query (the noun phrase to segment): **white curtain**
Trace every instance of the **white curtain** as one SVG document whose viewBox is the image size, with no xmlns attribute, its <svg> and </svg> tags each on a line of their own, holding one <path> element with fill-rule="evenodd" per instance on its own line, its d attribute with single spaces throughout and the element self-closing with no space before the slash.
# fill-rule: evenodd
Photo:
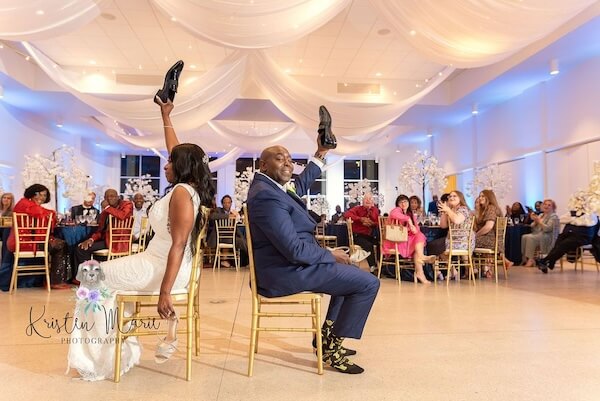
<svg viewBox="0 0 600 401">
<path fill-rule="evenodd" d="M 0 4 L 0 39 L 19 41 L 45 40 L 66 34 L 89 23 L 101 14 L 98 4 L 102 1 L 84 0 L 3 0 Z"/>
<path fill-rule="evenodd" d="M 267 147 L 276 145 L 289 136 L 302 130 L 294 124 L 293 124 L 273 134 L 261 136 L 251 136 L 237 132 L 214 121 L 209 121 L 208 126 L 217 134 L 224 139 L 231 143 L 234 143 L 248 151 L 260 151 Z"/>
<path fill-rule="evenodd" d="M 172 117 L 179 131 L 186 131 L 195 129 L 201 126 L 219 114 L 239 96 L 245 71 L 246 55 L 240 51 L 236 51 L 217 66 L 186 86 L 180 84 L 177 96 L 177 105 L 173 112 Z M 52 79 L 69 92 L 84 102 L 110 117 L 138 129 L 162 134 L 162 122 L 158 106 L 152 102 L 157 88 L 150 88 L 147 99 L 141 100 L 113 100 L 107 99 L 100 95 L 82 93 L 78 80 L 80 77 L 73 78 L 73 74 L 69 74 L 29 43 L 24 43 L 25 48 L 40 66 Z M 127 93 L 126 89 L 121 90 L 117 89 L 117 93 Z"/>
<path fill-rule="evenodd" d="M 372 133 L 387 126 L 441 83 L 454 70 L 448 67 L 425 88 L 416 94 L 393 104 L 366 103 L 347 103 L 343 97 L 325 96 L 303 85 L 281 71 L 280 67 L 263 51 L 255 51 L 248 56 L 252 70 L 252 76 L 259 87 L 267 94 L 269 99 L 285 114 L 291 119 L 308 130 L 316 129 L 319 122 L 318 109 L 320 105 L 325 105 L 331 114 L 336 137 L 351 136 Z"/>
<path fill-rule="evenodd" d="M 488 0 L 484 1 L 460 0 L 437 1 L 433 0 L 369 0 L 379 12 L 380 16 L 415 48 L 430 60 L 460 68 L 470 68 L 488 65 L 501 60 L 548 34 L 597 0 L 528 0 L 524 1 L 506 0 Z"/>
<path fill-rule="evenodd" d="M 237 48 L 266 48 L 290 42 L 301 38 L 322 26 L 335 16 L 350 4 L 351 0 L 192 0 L 152 0 L 158 7 L 197 37 L 225 46 Z"/>
</svg>

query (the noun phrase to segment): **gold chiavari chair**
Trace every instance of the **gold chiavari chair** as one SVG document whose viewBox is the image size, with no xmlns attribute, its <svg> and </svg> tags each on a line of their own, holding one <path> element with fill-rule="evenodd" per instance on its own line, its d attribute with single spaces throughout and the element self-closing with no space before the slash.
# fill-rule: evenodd
<svg viewBox="0 0 600 401">
<path fill-rule="evenodd" d="M 146 247 L 147 242 L 147 238 L 150 232 L 149 220 L 147 216 L 143 216 L 141 219 L 140 230 L 140 234 L 137 243 L 132 243 L 132 247 L 131 252 L 133 254 L 144 252 Z"/>
<path fill-rule="evenodd" d="M 475 285 L 475 278 L 472 259 L 473 245 L 472 247 L 473 226 L 474 218 L 471 216 L 460 225 L 450 224 L 448 233 L 449 243 L 449 247 L 444 253 L 446 260 L 438 259 L 434 264 L 434 273 L 436 277 L 440 270 L 447 270 L 447 285 L 449 284 L 451 272 L 453 268 L 457 271 L 456 280 L 460 280 L 460 271 L 461 267 L 467 268 L 468 277 Z"/>
<path fill-rule="evenodd" d="M 218 267 L 220 269 L 221 260 L 232 259 L 234 260 L 236 271 L 239 271 L 240 259 L 239 249 L 236 244 L 236 219 L 221 219 L 215 221 L 215 227 L 217 235 L 217 243 L 213 265 L 213 270 Z"/>
<path fill-rule="evenodd" d="M 505 239 L 507 223 L 507 217 L 497 217 L 495 225 L 496 237 L 494 249 L 480 248 L 475 248 L 473 252 L 473 263 L 478 269 L 480 278 L 483 268 L 482 266 L 491 264 L 493 266 L 496 283 L 498 282 L 498 270 L 500 265 L 503 268 L 505 281 L 507 279 L 508 273 L 505 265 L 503 259 L 505 252 Z"/>
<path fill-rule="evenodd" d="M 92 252 L 94 257 L 100 257 L 109 260 L 125 256 L 131 255 L 132 247 L 133 224 L 134 220 L 133 216 L 122 220 L 110 215 L 108 231 L 109 240 L 107 243 L 107 248 Z"/>
<path fill-rule="evenodd" d="M 250 282 L 252 297 L 252 316 L 248 370 L 248 376 L 253 376 L 254 356 L 258 349 L 258 342 L 259 332 L 265 331 L 313 332 L 316 337 L 316 344 L 322 344 L 322 338 L 320 326 L 321 316 L 321 294 L 306 292 L 280 297 L 267 298 L 258 294 L 254 260 L 250 222 L 246 206 L 243 207 L 244 220 L 249 257 Z M 311 327 L 267 326 L 260 326 L 264 318 L 288 318 L 290 317 L 307 317 L 311 319 Z M 300 305 L 310 305 L 310 312 L 298 312 L 296 309 L 285 311 L 272 312 L 263 310 L 263 306 L 268 308 L 275 305 L 281 306 Z M 323 374 L 322 346 L 317 346 L 317 374 Z"/>
<path fill-rule="evenodd" d="M 384 265 L 394 265 L 396 277 L 400 286 L 401 282 L 401 269 L 413 270 L 414 283 L 417 283 L 416 275 L 414 275 L 415 268 L 414 263 L 412 258 L 403 258 L 398 251 L 398 246 L 400 242 L 391 241 L 386 234 L 386 226 L 391 223 L 398 225 L 400 222 L 381 216 L 379 216 L 380 248 L 378 278 L 380 278 L 382 269 Z M 388 251 L 393 258 L 393 260 L 385 260 L 383 250 L 384 240 L 390 241 L 394 243 L 395 247 L 394 249 Z"/>
<path fill-rule="evenodd" d="M 325 224 L 321 222 L 316 225 L 315 231 L 315 238 L 320 245 L 324 248 L 333 248 L 337 247 L 337 237 L 334 235 L 326 235 L 325 230 Z"/>
</svg>

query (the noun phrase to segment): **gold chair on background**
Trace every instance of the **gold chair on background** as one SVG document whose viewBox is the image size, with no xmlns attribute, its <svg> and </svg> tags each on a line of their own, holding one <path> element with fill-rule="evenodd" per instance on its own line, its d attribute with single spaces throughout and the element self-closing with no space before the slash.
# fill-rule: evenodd
<svg viewBox="0 0 600 401">
<path fill-rule="evenodd" d="M 480 279 L 484 264 L 492 264 L 494 271 L 496 283 L 498 282 L 498 269 L 500 265 L 504 271 L 504 279 L 508 279 L 508 273 L 503 260 L 505 253 L 505 239 L 507 223 L 507 217 L 497 217 L 495 225 L 496 237 L 494 249 L 480 248 L 475 248 L 473 252 L 473 262 L 479 271 L 479 277 Z"/>
<path fill-rule="evenodd" d="M 472 255 L 473 248 L 472 245 L 473 228 L 474 218 L 471 216 L 458 226 L 449 223 L 449 230 L 448 234 L 449 242 L 449 248 L 444 253 L 448 260 L 437 260 L 434 264 L 434 275 L 436 278 L 440 270 L 447 270 L 446 284 L 449 284 L 451 272 L 454 267 L 457 271 L 456 280 L 459 281 L 461 273 L 459 268 L 464 267 L 467 269 L 468 279 L 472 280 L 475 286 L 475 278 L 473 266 Z"/>
<path fill-rule="evenodd" d="M 322 295 L 316 293 L 304 292 L 287 296 L 269 298 L 258 295 L 257 286 L 250 223 L 246 206 L 244 206 L 243 211 L 249 257 L 250 281 L 252 297 L 252 316 L 250 342 L 248 372 L 248 377 L 253 375 L 254 356 L 258 349 L 258 342 L 259 332 L 268 331 L 311 332 L 316 336 L 316 344 L 322 344 L 322 340 L 320 324 L 321 320 L 321 301 Z M 263 318 L 287 318 L 307 317 L 311 319 L 311 327 L 292 327 L 270 326 L 264 327 L 260 325 Z M 263 306 L 269 307 L 276 305 L 282 306 L 289 305 L 310 305 L 310 312 L 267 312 L 263 310 Z M 322 346 L 317 346 L 317 374 L 323 374 Z"/>
<path fill-rule="evenodd" d="M 134 220 L 133 216 L 122 220 L 111 215 L 109 218 L 109 225 L 107 231 L 109 238 L 106 249 L 101 249 L 93 252 L 93 257 L 101 257 L 110 260 L 125 256 L 131 255 L 132 249 L 132 237 L 133 233 L 132 229 Z"/>
<path fill-rule="evenodd" d="M 234 260 L 236 271 L 239 271 L 240 261 L 240 254 L 236 244 L 236 219 L 220 219 L 215 221 L 215 228 L 217 235 L 217 243 L 213 265 L 213 270 L 218 267 L 220 269 L 221 260 L 232 259 Z"/>
<path fill-rule="evenodd" d="M 325 223 L 318 223 L 315 229 L 315 238 L 320 245 L 324 248 L 328 247 L 333 248 L 337 247 L 337 237 L 334 235 L 326 235 L 325 230 Z"/>
<path fill-rule="evenodd" d="M 18 277 L 24 276 L 41 275 L 45 275 L 47 291 L 50 292 L 49 244 L 50 230 L 52 222 L 50 218 L 36 218 L 23 213 L 13 213 L 13 227 L 15 238 L 16 247 L 15 248 L 13 269 L 9 288 L 11 293 L 16 292 Z M 42 264 L 19 266 L 19 262 L 28 259 L 43 259 Z"/>
<path fill-rule="evenodd" d="M 594 262 L 597 272 L 600 272 L 600 266 L 591 252 L 592 248 L 592 244 L 584 245 L 577 247 L 575 253 L 574 271 L 577 271 L 579 262 L 581 265 L 581 272 L 583 272 L 584 259 L 584 251 L 588 251 L 590 255 Z M 563 270 L 563 257 L 561 257 L 560 261 L 560 265 L 561 273 Z"/>
<path fill-rule="evenodd" d="M 162 320 L 156 311 L 160 292 L 132 291 L 117 292 L 116 303 L 118 309 L 117 320 L 114 371 L 114 380 L 117 384 L 120 380 L 121 350 L 123 341 L 129 337 L 136 336 L 147 336 L 166 335 L 168 330 L 144 330 L 144 326 L 136 323 L 132 329 L 125 328 L 127 324 L 131 322 Z M 185 314 L 177 314 L 180 321 L 176 334 L 184 334 L 186 338 L 186 380 L 191 381 L 192 357 L 192 340 L 194 345 L 194 355 L 199 356 L 200 321 L 199 308 L 199 293 L 198 288 L 200 280 L 203 262 L 203 252 L 201 247 L 202 241 L 206 234 L 206 224 L 196 239 L 196 253 L 193 258 L 192 267 L 190 274 L 190 278 L 187 288 L 171 291 L 171 298 L 175 307 L 185 307 Z M 135 307 L 133 315 L 128 317 L 124 313 L 126 303 L 133 303 Z M 142 308 L 153 308 L 146 314 L 142 314 Z M 181 321 L 185 321 L 185 325 L 181 325 Z"/>
<path fill-rule="evenodd" d="M 395 273 L 399 286 L 401 283 L 401 269 L 413 270 L 414 283 L 417 283 L 417 279 L 414 273 L 415 269 L 414 263 L 412 259 L 403 258 L 398 251 L 397 246 L 401 243 L 393 241 L 395 245 L 395 249 L 389 250 L 390 254 L 394 259 L 391 261 L 384 259 L 383 246 L 383 240 L 391 241 L 386 235 L 386 225 L 391 223 L 399 226 L 400 222 L 383 216 L 379 216 L 379 221 L 380 245 L 380 252 L 378 272 L 378 278 L 380 278 L 382 269 L 384 265 L 391 265 L 395 266 Z"/>
<path fill-rule="evenodd" d="M 149 224 L 149 219 L 146 215 L 141 218 L 140 230 L 140 234 L 137 243 L 132 243 L 132 248 L 130 253 L 135 254 L 142 252 L 144 252 L 147 244 L 147 237 L 151 230 Z"/>
</svg>

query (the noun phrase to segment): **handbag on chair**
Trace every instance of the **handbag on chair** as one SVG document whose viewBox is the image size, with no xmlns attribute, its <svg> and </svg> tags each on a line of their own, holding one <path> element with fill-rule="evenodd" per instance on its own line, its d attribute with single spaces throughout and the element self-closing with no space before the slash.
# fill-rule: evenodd
<svg viewBox="0 0 600 401">
<path fill-rule="evenodd" d="M 389 241 L 398 242 L 406 242 L 408 239 L 408 231 L 407 227 L 398 224 L 390 223 L 385 224 L 385 239 Z"/>
</svg>

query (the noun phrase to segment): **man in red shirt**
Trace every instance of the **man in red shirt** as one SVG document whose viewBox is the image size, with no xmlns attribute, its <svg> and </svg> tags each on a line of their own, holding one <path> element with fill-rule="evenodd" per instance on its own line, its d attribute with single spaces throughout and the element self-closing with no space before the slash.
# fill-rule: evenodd
<svg viewBox="0 0 600 401">
<path fill-rule="evenodd" d="M 377 268 L 376 261 L 373 249 L 378 243 L 373 234 L 378 225 L 379 211 L 377 207 L 375 207 L 373 197 L 371 193 L 365 193 L 362 205 L 356 206 L 343 213 L 345 219 L 352 219 L 352 229 L 355 244 L 360 246 L 366 251 L 371 253 L 367 258 L 370 267 L 370 271 L 374 273 Z"/>
<path fill-rule="evenodd" d="M 109 216 L 111 215 L 120 220 L 124 220 L 132 216 L 133 208 L 132 202 L 125 200 L 121 200 L 116 190 L 112 189 L 107 189 L 104 195 L 104 199 L 101 204 L 102 211 L 98 220 L 99 224 L 98 229 L 87 239 L 79 244 L 76 248 L 74 258 L 75 264 L 73 267 L 73 277 L 76 277 L 78 266 L 83 262 L 91 259 L 92 253 L 97 250 L 106 249 L 108 240 L 107 236 Z"/>
</svg>

